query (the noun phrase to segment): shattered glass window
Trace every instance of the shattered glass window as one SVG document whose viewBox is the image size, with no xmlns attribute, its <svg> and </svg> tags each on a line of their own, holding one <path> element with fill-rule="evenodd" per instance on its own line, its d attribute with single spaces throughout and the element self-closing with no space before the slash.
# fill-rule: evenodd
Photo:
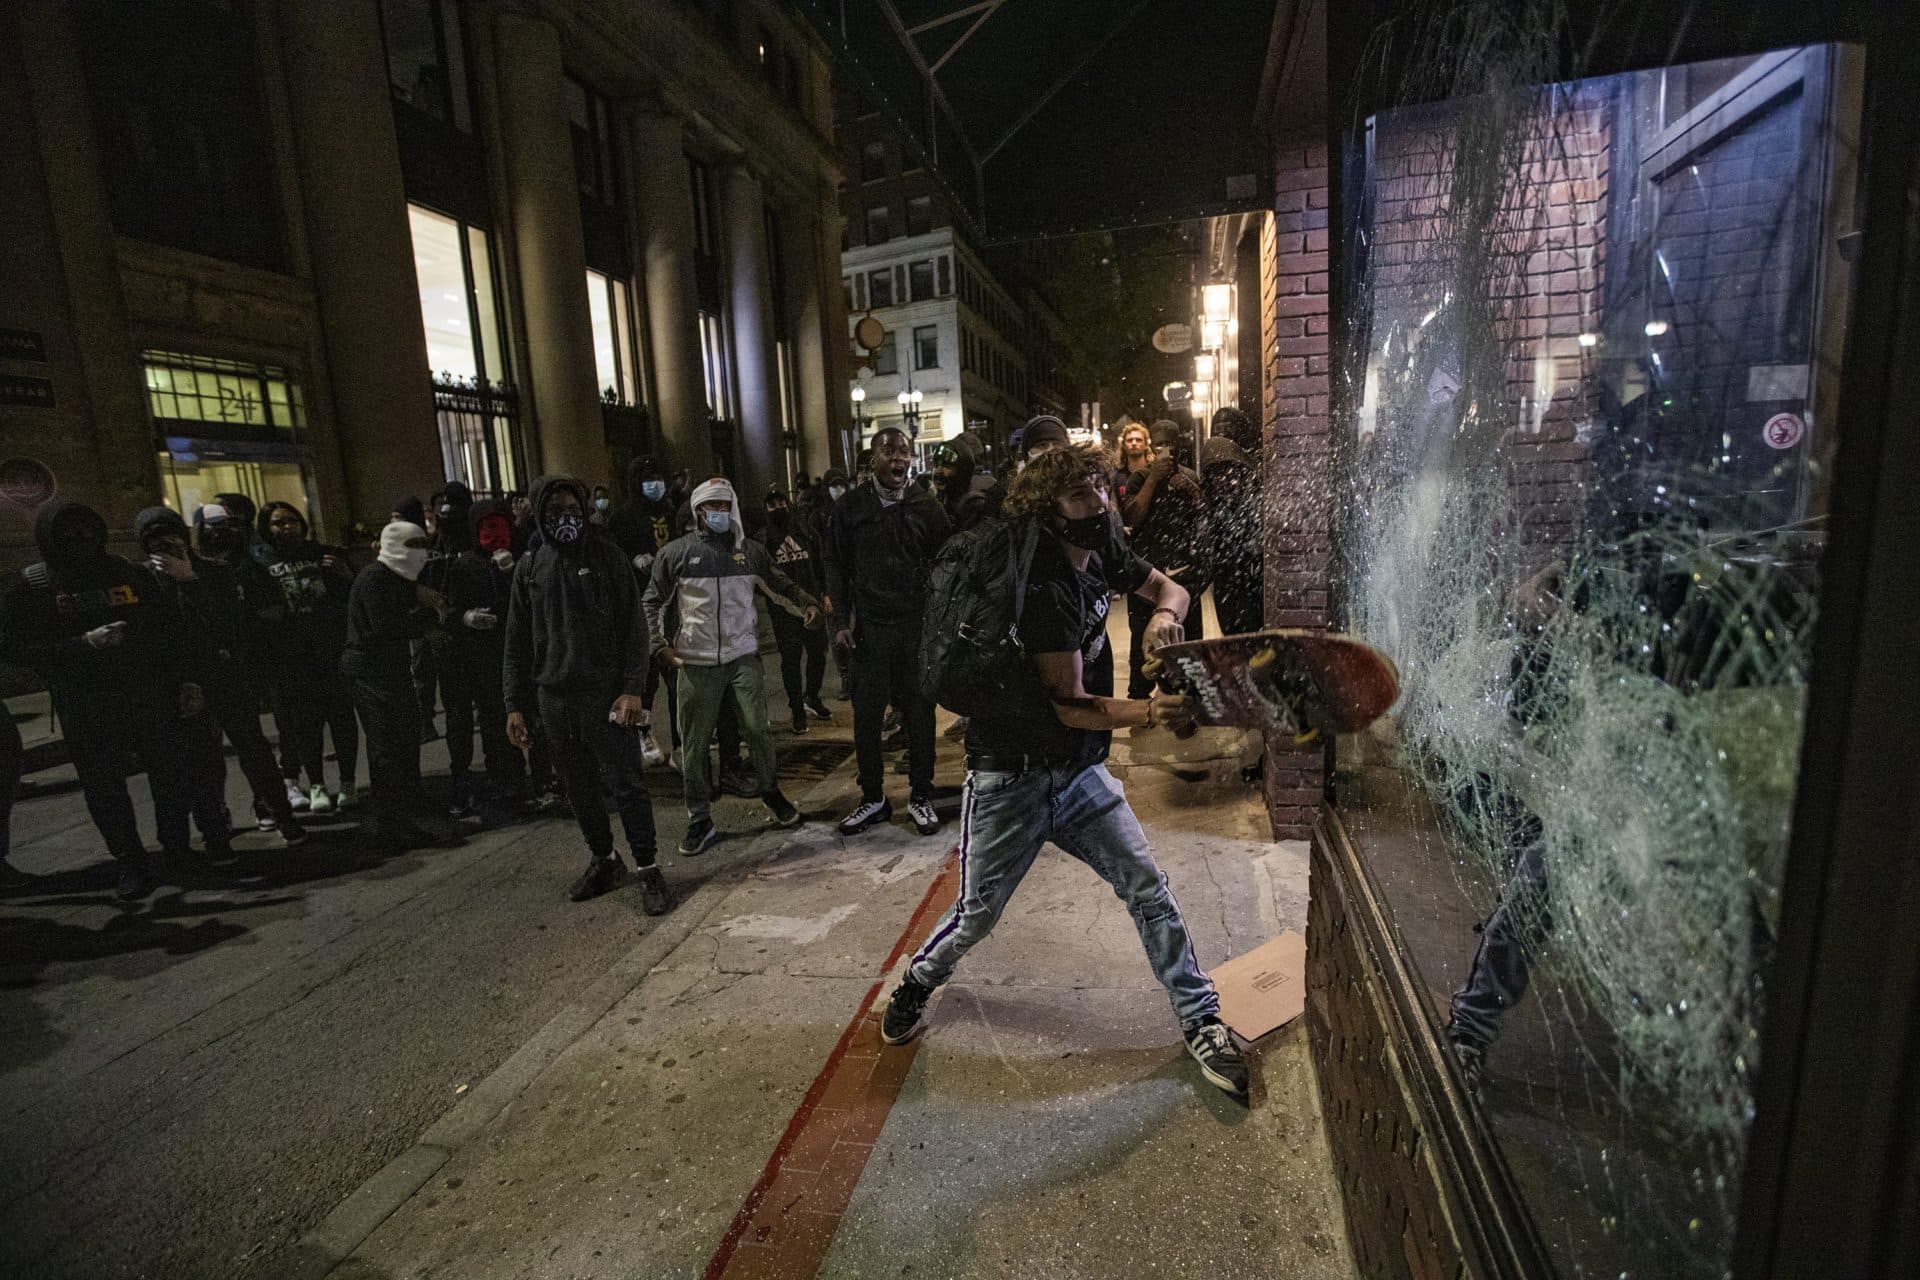
<svg viewBox="0 0 1920 1280">
<path fill-rule="evenodd" d="M 1352 415 L 1344 542 L 1349 624 L 1398 663 L 1404 691 L 1393 715 L 1340 750 L 1342 815 L 1386 901 L 1435 1021 L 1547 1249 L 1566 1276 L 1720 1276 L 1726 1268 L 1752 1100 L 1818 602 L 1846 298 L 1860 59 L 1852 47 L 1793 48 L 1721 63 L 1542 84 L 1555 41 L 1504 26 L 1437 47 L 1407 83 L 1407 103 L 1367 121 L 1349 222 Z M 1493 26 L 1524 21 L 1524 7 L 1476 6 Z"/>
</svg>

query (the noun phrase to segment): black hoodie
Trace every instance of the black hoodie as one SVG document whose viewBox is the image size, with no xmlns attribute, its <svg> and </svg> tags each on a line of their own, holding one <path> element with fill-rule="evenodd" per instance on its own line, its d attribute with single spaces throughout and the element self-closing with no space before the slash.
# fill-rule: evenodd
<svg viewBox="0 0 1920 1280">
<path fill-rule="evenodd" d="M 280 590 L 279 609 L 265 630 L 269 651 L 264 657 L 282 666 L 288 675 L 305 679 L 313 666 L 335 667 L 346 640 L 348 600 L 352 585 L 352 571 L 346 550 L 317 543 L 308 538 L 305 516 L 301 516 L 302 538 L 286 549 L 269 539 L 261 556 L 263 568 Z M 267 536 L 266 520 L 281 506 L 300 514 L 291 504 L 269 503 L 259 516 L 261 535 Z M 324 556 L 334 556 L 338 566 L 330 571 L 321 564 Z"/>
<path fill-rule="evenodd" d="M 239 578 L 225 563 L 193 553 L 189 528 L 180 515 L 164 505 L 145 508 L 135 517 L 135 536 L 143 552 L 148 550 L 149 538 L 172 532 L 187 541 L 195 577 L 180 582 L 157 572 L 154 579 L 161 592 L 160 598 L 177 613 L 178 626 L 194 639 L 188 659 L 208 676 L 217 675 L 222 664 L 245 661 L 250 637 L 250 621 Z"/>
<path fill-rule="evenodd" d="M 131 687 L 176 687 L 185 677 L 191 637 L 181 631 L 177 611 L 167 606 L 165 589 L 153 573 L 105 550 L 107 527 L 97 512 L 76 502 L 52 502 L 41 508 L 35 523 L 35 537 L 44 558 L 17 577 L 0 612 L 0 657 L 41 674 L 59 698 L 82 696 L 91 699 L 124 699 Z M 69 515 L 92 522 L 99 550 L 78 560 L 69 560 L 53 537 L 54 525 Z M 83 639 L 86 632 L 111 623 L 126 623 L 122 643 L 96 650 Z"/>
<path fill-rule="evenodd" d="M 642 695 L 647 672 L 649 641 L 635 576 L 623 551 L 603 530 L 584 522 L 588 495 L 584 486 L 569 477 L 540 477 L 530 493 L 536 521 L 543 521 L 545 501 L 553 488 L 569 487 L 581 502 L 583 525 L 579 540 L 566 550 L 544 536 L 541 545 L 520 558 L 515 570 L 506 628 L 502 689 L 507 710 L 536 715 L 534 687 L 563 692 L 613 687 L 612 693 Z"/>
</svg>

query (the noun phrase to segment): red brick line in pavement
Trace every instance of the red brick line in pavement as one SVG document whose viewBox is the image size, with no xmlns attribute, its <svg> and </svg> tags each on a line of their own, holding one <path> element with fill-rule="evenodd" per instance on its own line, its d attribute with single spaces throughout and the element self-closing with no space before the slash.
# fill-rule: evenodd
<svg viewBox="0 0 1920 1280">
<path fill-rule="evenodd" d="M 704 1272 L 704 1280 L 813 1280 L 822 1265 L 839 1224 L 917 1052 L 918 1039 L 903 1046 L 885 1046 L 879 1037 L 880 1011 L 876 1010 L 886 975 L 901 957 L 922 943 L 959 889 L 959 861 L 956 847 L 923 897 L 881 968 L 881 979 L 872 985 L 797 1108 L 758 1179 L 734 1217 Z"/>
</svg>

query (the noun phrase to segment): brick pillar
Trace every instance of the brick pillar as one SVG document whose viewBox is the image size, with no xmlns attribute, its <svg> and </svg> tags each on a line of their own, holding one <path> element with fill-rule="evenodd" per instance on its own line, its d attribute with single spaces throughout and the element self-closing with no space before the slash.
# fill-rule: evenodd
<svg viewBox="0 0 1920 1280">
<path fill-rule="evenodd" d="M 1280 145 L 1276 158 L 1275 214 L 1262 255 L 1262 318 L 1265 371 L 1263 475 L 1263 542 L 1266 621 L 1268 626 L 1325 629 L 1330 625 L 1331 515 L 1337 477 L 1332 446 L 1328 380 L 1327 155 L 1324 145 Z M 1323 795 L 1328 761 L 1327 747 L 1296 751 L 1289 740 L 1268 740 L 1265 796 L 1275 839 L 1306 839 Z"/>
</svg>

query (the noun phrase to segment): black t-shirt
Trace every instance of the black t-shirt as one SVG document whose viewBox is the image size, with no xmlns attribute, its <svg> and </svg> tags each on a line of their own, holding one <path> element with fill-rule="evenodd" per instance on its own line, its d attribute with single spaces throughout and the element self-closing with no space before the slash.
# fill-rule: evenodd
<svg viewBox="0 0 1920 1280">
<path fill-rule="evenodd" d="M 1018 623 L 1022 642 L 1029 654 L 1080 650 L 1083 664 L 1083 689 L 1092 696 L 1112 696 L 1114 685 L 1112 653 L 1105 634 L 1111 594 L 1131 592 L 1146 582 L 1153 569 L 1143 560 L 1130 554 L 1110 571 L 1096 554 L 1085 572 L 1075 570 L 1059 543 L 1051 536 L 1042 536 L 1034 552 L 1024 609 Z M 1059 721 L 1050 698 L 1036 692 L 1032 697 L 993 714 L 972 717 L 965 744 L 970 754 L 1041 756 L 1086 767 L 1106 759 L 1111 732 L 1071 729 Z"/>
</svg>

